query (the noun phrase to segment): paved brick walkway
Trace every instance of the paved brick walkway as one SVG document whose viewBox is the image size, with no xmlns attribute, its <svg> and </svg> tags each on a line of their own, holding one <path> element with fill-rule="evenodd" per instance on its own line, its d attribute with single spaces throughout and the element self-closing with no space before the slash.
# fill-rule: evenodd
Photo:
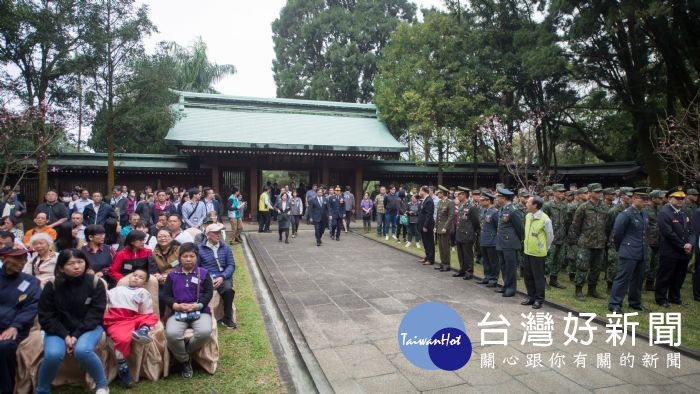
<svg viewBox="0 0 700 394">
<path fill-rule="evenodd" d="M 700 385 L 700 362 L 680 355 L 681 368 L 667 368 L 667 349 L 649 346 L 647 341 L 637 337 L 636 346 L 631 347 L 629 336 L 624 346 L 613 347 L 606 343 L 605 327 L 598 326 L 592 345 L 570 344 L 564 347 L 564 312 L 545 306 L 539 311 L 551 313 L 554 321 L 553 346 L 537 347 L 530 343 L 520 344 L 525 330 L 519 323 L 526 321 L 519 314 L 533 312 L 531 308 L 519 305 L 520 297 L 506 298 L 472 281 L 465 281 L 417 264 L 415 257 L 353 234 L 342 234 L 340 242 L 330 240 L 326 234 L 322 247 L 316 247 L 312 232 L 304 230 L 288 245 L 277 242 L 277 234 L 249 233 L 250 242 L 271 286 L 278 297 L 285 318 L 297 323 L 304 338 L 297 337 L 302 346 L 307 344 L 334 390 L 339 393 L 374 392 L 571 392 L 697 392 Z M 423 370 L 411 364 L 400 351 L 397 337 L 400 320 L 411 307 L 429 301 L 443 302 L 460 313 L 473 344 L 473 356 L 466 366 L 456 372 Z M 508 329 L 509 346 L 493 345 L 481 346 L 479 323 L 487 312 L 494 316 L 501 314 L 512 324 Z M 611 368 L 596 368 L 597 354 L 610 352 Z M 644 353 L 656 354 L 658 358 L 656 369 L 642 367 Z M 526 367 L 528 354 L 540 353 L 542 367 Z M 494 369 L 481 367 L 481 354 L 494 354 Z M 629 353 L 634 356 L 633 368 L 620 365 L 620 355 Z M 557 353 L 564 356 L 564 364 L 559 367 L 550 365 L 550 357 Z M 574 359 L 579 352 L 586 355 L 585 368 L 577 368 Z M 516 358 L 517 365 L 509 365 Z"/>
</svg>

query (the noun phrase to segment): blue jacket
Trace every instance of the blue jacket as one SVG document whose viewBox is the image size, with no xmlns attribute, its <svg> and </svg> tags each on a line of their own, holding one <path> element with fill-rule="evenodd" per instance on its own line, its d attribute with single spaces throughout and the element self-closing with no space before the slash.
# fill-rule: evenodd
<svg viewBox="0 0 700 394">
<path fill-rule="evenodd" d="M 206 269 L 213 279 L 218 277 L 222 277 L 226 280 L 231 279 L 235 269 L 235 264 L 232 251 L 228 245 L 224 241 L 219 241 L 218 255 L 218 263 L 211 248 L 206 246 L 208 242 L 206 239 L 199 247 L 198 265 Z"/>
<path fill-rule="evenodd" d="M 38 312 L 38 305 L 41 292 L 40 284 L 39 280 L 32 276 L 23 273 L 19 273 L 11 276 L 7 275 L 3 267 L 0 271 L 0 332 L 10 327 L 15 327 L 18 331 L 18 338 L 23 338 L 27 336 L 29 331 L 33 324 Z"/>
<path fill-rule="evenodd" d="M 639 211 L 635 206 L 630 206 L 619 214 L 615 221 L 613 229 L 613 237 L 615 244 L 615 248 L 618 252 L 619 258 L 635 260 L 646 260 L 645 234 L 647 229 L 648 219 L 646 213 Z"/>
<path fill-rule="evenodd" d="M 496 237 L 498 228 L 499 212 L 498 208 L 492 206 L 487 209 L 480 212 L 481 231 L 480 236 L 480 246 L 487 247 L 496 247 Z"/>
<path fill-rule="evenodd" d="M 496 241 L 496 250 L 521 250 L 523 247 L 524 231 L 524 215 L 522 211 L 514 207 L 510 202 L 500 210 L 498 214 L 499 220 Z"/>
<path fill-rule="evenodd" d="M 90 204 L 84 208 L 83 215 L 85 225 L 95 224 L 104 225 L 105 221 L 109 218 L 118 219 L 116 213 L 111 205 L 102 202 L 99 207 L 98 212 L 95 212 L 93 204 Z"/>
<path fill-rule="evenodd" d="M 686 260 L 690 260 L 691 254 L 685 254 L 683 247 L 686 243 L 693 243 L 694 238 L 690 220 L 682 209 L 676 214 L 672 205 L 668 204 L 661 209 L 657 215 L 657 220 L 661 236 L 659 244 L 659 252 L 661 259 L 668 258 Z"/>
</svg>

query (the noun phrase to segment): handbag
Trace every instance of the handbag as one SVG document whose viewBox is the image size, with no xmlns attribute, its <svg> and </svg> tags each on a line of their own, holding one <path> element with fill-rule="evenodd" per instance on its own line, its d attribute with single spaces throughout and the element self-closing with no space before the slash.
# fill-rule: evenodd
<svg viewBox="0 0 700 394">
<path fill-rule="evenodd" d="M 399 221 L 400 225 L 408 225 L 408 219 L 407 215 L 401 215 Z"/>
</svg>

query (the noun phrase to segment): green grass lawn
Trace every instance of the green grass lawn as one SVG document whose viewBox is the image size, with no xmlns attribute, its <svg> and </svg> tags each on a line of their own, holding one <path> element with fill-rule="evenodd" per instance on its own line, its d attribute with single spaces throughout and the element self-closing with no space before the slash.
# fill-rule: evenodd
<svg viewBox="0 0 700 394">
<path fill-rule="evenodd" d="M 655 303 L 653 291 L 643 291 L 643 304 L 653 312 L 682 312 L 681 337 L 682 345 L 695 350 L 700 350 L 700 303 L 693 301 L 691 278 L 689 274 L 681 291 L 682 299 L 687 306 L 673 305 L 667 309 L 659 306 Z M 575 284 L 569 281 L 567 273 L 561 273 L 558 280 L 568 288 L 560 289 L 551 288 L 545 292 L 547 300 L 567 307 L 580 312 L 595 313 L 598 317 L 607 321 L 605 315 L 610 313 L 607 308 L 608 301 L 605 293 L 606 285 L 603 272 L 599 281 L 598 292 L 606 296 L 606 299 L 595 299 L 588 296 L 585 301 L 579 301 L 574 298 Z M 413 245 L 409 248 L 404 247 L 404 243 L 398 243 L 390 237 L 388 241 L 382 237 L 378 237 L 374 229 L 366 235 L 363 230 L 352 230 L 359 234 L 408 252 L 420 257 L 424 257 L 424 249 L 418 249 Z M 631 321 L 638 321 L 637 332 L 649 334 L 649 312 L 638 312 L 639 316 Z M 483 277 L 483 265 L 475 264 L 474 271 L 475 275 Z M 452 251 L 451 263 L 453 268 L 458 268 L 457 252 Z M 525 292 L 525 285 L 522 278 L 518 278 L 517 290 Z M 636 312 L 630 308 L 625 308 L 627 304 L 626 298 L 623 304 L 623 313 Z M 585 295 L 588 287 L 584 287 Z M 439 250 L 436 254 L 439 260 Z"/>
<path fill-rule="evenodd" d="M 248 269 L 240 244 L 233 247 L 236 264 L 236 271 L 234 277 L 234 286 L 236 293 L 234 301 L 237 309 L 238 329 L 229 331 L 219 324 L 220 356 L 217 373 L 210 375 L 195 366 L 194 378 L 188 380 L 182 379 L 177 371 L 173 371 L 169 377 L 156 382 L 142 380 L 130 390 L 123 389 L 117 378 L 110 386 L 111 391 L 115 393 L 137 392 L 144 393 L 279 393 L 284 391 L 277 367 L 277 362 L 270 345 L 260 310 L 258 306 Z M 79 389 L 73 386 L 61 388 L 55 392 L 74 393 Z"/>
</svg>

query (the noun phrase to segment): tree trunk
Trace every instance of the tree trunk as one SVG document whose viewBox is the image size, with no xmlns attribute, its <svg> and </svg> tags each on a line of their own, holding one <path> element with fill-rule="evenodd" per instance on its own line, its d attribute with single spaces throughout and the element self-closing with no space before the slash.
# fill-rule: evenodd
<svg viewBox="0 0 700 394">
<path fill-rule="evenodd" d="M 634 119 L 634 127 L 638 138 L 641 158 L 646 167 L 649 185 L 654 188 L 659 188 L 663 186 L 663 178 L 661 170 L 661 164 L 659 158 L 655 153 L 652 145 L 650 131 L 650 126 L 646 119 L 644 114 L 637 113 L 633 113 Z"/>
</svg>

